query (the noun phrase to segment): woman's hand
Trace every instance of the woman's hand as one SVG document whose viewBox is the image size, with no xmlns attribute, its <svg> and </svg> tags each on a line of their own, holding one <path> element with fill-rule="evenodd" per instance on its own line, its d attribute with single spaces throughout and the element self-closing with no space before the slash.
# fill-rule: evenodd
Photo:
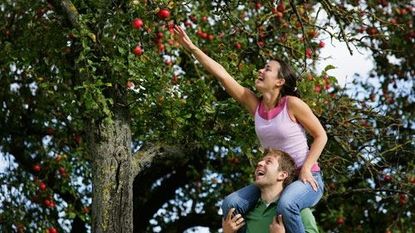
<svg viewBox="0 0 415 233">
<path fill-rule="evenodd" d="M 309 183 L 312 187 L 314 191 L 317 191 L 318 187 L 317 181 L 313 177 L 311 172 L 310 169 L 305 168 L 303 167 L 300 172 L 299 176 L 299 180 L 303 182 L 304 183 Z"/>
<path fill-rule="evenodd" d="M 175 34 L 175 38 L 178 43 L 182 45 L 185 49 L 190 51 L 196 48 L 196 47 L 192 42 L 186 33 L 180 26 L 176 25 L 175 24 L 174 30 Z"/>
<path fill-rule="evenodd" d="M 244 219 L 240 214 L 236 214 L 234 217 L 233 214 L 235 210 L 233 207 L 232 209 L 230 209 L 226 217 L 222 220 L 222 224 L 223 232 L 226 233 L 234 233 L 238 231 L 241 227 L 245 225 Z"/>
</svg>

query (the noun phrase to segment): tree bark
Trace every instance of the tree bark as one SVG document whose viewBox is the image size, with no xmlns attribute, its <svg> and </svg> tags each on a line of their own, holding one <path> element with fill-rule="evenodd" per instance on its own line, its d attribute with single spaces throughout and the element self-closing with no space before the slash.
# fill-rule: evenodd
<svg viewBox="0 0 415 233">
<path fill-rule="evenodd" d="M 132 167 L 131 144 L 131 133 L 128 120 L 126 119 L 127 114 L 123 114 L 115 111 L 115 115 L 112 122 L 104 121 L 98 125 L 94 125 L 91 133 L 90 131 L 91 147 L 91 153 L 93 166 L 92 170 L 93 182 L 92 211 L 92 231 L 98 233 L 129 233 L 133 231 L 133 207 L 132 190 L 133 176 L 131 171 Z"/>
</svg>

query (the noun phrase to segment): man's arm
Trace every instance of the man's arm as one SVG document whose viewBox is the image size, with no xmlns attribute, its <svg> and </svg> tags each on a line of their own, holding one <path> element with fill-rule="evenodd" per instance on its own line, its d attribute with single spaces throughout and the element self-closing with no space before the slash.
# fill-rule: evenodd
<svg viewBox="0 0 415 233">
<path fill-rule="evenodd" d="M 245 225 L 245 222 L 243 217 L 239 214 L 233 216 L 233 214 L 235 210 L 233 207 L 232 209 L 230 209 L 226 217 L 222 220 L 222 224 L 223 232 L 226 233 L 236 233 L 241 227 Z"/>
</svg>

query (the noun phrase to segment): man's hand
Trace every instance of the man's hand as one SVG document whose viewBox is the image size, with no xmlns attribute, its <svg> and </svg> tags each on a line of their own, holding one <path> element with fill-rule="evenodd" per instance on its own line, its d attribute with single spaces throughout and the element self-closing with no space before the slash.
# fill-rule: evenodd
<svg viewBox="0 0 415 233">
<path fill-rule="evenodd" d="M 222 220 L 222 224 L 223 232 L 226 233 L 234 233 L 238 231 L 241 227 L 245 225 L 245 223 L 243 217 L 239 214 L 233 216 L 233 214 L 235 210 L 233 207 L 232 209 L 230 209 L 226 217 Z"/>
<path fill-rule="evenodd" d="M 270 224 L 269 228 L 269 232 L 272 233 L 285 233 L 285 228 L 283 222 L 282 215 L 278 215 L 278 216 L 274 218 L 272 223 Z"/>
</svg>

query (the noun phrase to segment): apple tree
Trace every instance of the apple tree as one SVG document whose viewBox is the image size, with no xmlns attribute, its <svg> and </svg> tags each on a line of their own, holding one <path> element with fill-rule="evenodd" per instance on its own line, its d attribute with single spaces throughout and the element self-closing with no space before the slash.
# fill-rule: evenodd
<svg viewBox="0 0 415 233">
<path fill-rule="evenodd" d="M 156 0 L 107 1 L 65 0 L 18 1 L 5 0 L 0 5 L 0 51 L 1 155 L 7 161 L 1 174 L 1 189 L 0 230 L 6 232 L 181 232 L 205 226 L 215 233 L 221 225 L 219 206 L 224 196 L 250 182 L 256 158 L 261 157 L 251 118 L 195 60 L 190 54 L 180 48 L 174 39 L 173 25 L 181 25 L 200 48 L 224 66 L 241 84 L 253 88 L 257 70 L 269 59 L 275 56 L 285 59 L 297 70 L 300 78 L 298 89 L 326 129 L 329 141 L 319 161 L 324 172 L 326 193 L 314 212 L 321 230 L 331 232 L 407 232 L 413 230 L 414 220 L 415 163 L 414 158 L 414 50 L 413 6 L 410 1 L 353 0 L 331 1 L 178 1 Z M 341 88 L 329 71 L 334 68 L 329 63 L 323 71 L 316 71 L 315 63 L 321 59 L 320 52 L 332 39 L 337 39 L 350 48 L 369 52 L 373 58 L 374 68 L 369 77 L 355 76 L 351 86 Z"/>
</svg>

